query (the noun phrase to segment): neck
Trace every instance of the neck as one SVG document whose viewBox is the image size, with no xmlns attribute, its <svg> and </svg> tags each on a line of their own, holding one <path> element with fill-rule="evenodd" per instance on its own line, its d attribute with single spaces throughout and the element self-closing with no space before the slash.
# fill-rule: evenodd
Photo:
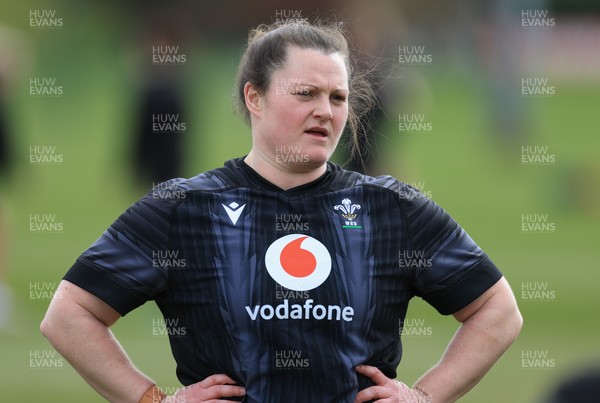
<svg viewBox="0 0 600 403">
<path fill-rule="evenodd" d="M 296 171 L 268 159 L 260 155 L 254 149 L 245 157 L 244 162 L 265 179 L 280 188 L 286 190 L 311 182 L 317 179 L 326 172 L 326 163 L 312 169 L 304 171 Z"/>
</svg>

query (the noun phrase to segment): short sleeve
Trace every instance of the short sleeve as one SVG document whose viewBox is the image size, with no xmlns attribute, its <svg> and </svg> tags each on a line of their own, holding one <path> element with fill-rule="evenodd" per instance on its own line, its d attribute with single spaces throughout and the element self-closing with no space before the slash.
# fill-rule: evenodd
<svg viewBox="0 0 600 403">
<path fill-rule="evenodd" d="M 490 259 L 452 217 L 433 201 L 405 184 L 400 191 L 400 200 L 408 224 L 411 241 L 411 257 L 419 257 L 422 264 L 415 271 L 413 285 L 417 295 L 424 299 L 442 314 L 446 315 L 454 313 L 468 305 L 498 281 L 503 275 Z"/>
<path fill-rule="evenodd" d="M 176 256 L 179 252 L 171 248 L 169 236 L 171 216 L 177 202 L 185 197 L 185 193 L 177 188 L 177 180 L 171 180 L 156 187 L 143 198 L 126 210 L 87 250 L 82 253 L 63 278 L 75 284 L 98 297 L 123 315 L 152 299 L 167 289 L 168 272 L 163 263 L 166 258 Z"/>
</svg>

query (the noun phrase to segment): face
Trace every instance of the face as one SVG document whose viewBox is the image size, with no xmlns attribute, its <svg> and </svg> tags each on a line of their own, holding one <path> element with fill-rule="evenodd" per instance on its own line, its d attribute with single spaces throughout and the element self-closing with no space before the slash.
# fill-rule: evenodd
<svg viewBox="0 0 600 403">
<path fill-rule="evenodd" d="M 269 86 L 266 92 L 262 94 L 254 93 L 254 101 L 249 108 L 251 114 L 253 137 L 253 152 L 258 154 L 272 166 L 290 172 L 307 172 L 323 167 L 336 148 L 348 116 L 348 76 L 343 56 L 339 53 L 325 54 L 317 50 L 288 47 L 285 65 L 272 73 Z M 253 89 L 247 88 L 247 103 Z"/>
</svg>

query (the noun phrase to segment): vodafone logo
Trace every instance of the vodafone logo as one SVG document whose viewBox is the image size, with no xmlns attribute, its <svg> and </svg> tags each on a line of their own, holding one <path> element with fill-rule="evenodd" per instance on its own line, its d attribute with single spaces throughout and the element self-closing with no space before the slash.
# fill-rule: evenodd
<svg viewBox="0 0 600 403">
<path fill-rule="evenodd" d="M 296 291 L 309 291 L 319 286 L 330 276 L 332 264 L 331 257 L 326 247 L 316 239 L 304 234 L 291 234 L 282 237 L 273 242 L 268 248 L 265 255 L 265 265 L 270 276 L 279 284 L 288 289 Z M 269 304 L 249 306 L 244 307 L 251 321 L 262 320 L 320 320 L 352 322 L 354 315 L 354 308 L 350 306 L 330 305 L 315 304 L 314 299 L 306 299 L 303 304 L 293 304 L 286 298 L 282 303 L 275 306 Z"/>
<path fill-rule="evenodd" d="M 329 276 L 332 264 L 330 255 L 326 247 L 316 239 L 304 234 L 291 234 L 279 238 L 270 245 L 265 254 L 265 265 L 270 276 L 280 285 L 288 289 L 296 291 L 305 291 L 313 289 L 321 285 Z"/>
</svg>

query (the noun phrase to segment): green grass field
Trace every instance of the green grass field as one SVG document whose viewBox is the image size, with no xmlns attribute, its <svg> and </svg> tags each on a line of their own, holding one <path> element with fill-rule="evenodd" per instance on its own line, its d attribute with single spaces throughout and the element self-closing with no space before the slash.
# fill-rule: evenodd
<svg viewBox="0 0 600 403">
<path fill-rule="evenodd" d="M 600 166 L 597 162 L 600 85 L 576 86 L 566 82 L 557 82 L 557 96 L 527 100 L 533 127 L 527 139 L 504 147 L 494 142 L 484 117 L 486 112 L 477 80 L 460 72 L 428 73 L 433 98 L 431 134 L 406 134 L 390 126 L 381 148 L 380 165 L 389 173 L 409 183 L 421 182 L 434 200 L 451 213 L 502 269 L 513 287 L 526 323 L 520 337 L 484 380 L 461 402 L 470 403 L 536 402 L 555 382 L 585 364 L 600 363 L 599 323 L 596 310 L 600 306 L 598 248 Z M 74 37 L 62 31 L 35 37 L 39 61 L 31 75 L 56 76 L 66 90 L 62 98 L 40 99 L 29 97 L 27 75 L 17 87 L 11 110 L 16 135 L 14 141 L 16 165 L 10 181 L 2 185 L 2 205 L 9 218 L 9 281 L 15 293 L 15 319 L 9 333 L 0 335 L 0 402 L 103 402 L 53 350 L 37 329 L 49 302 L 47 298 L 31 298 L 31 288 L 39 283 L 57 283 L 79 254 L 92 243 L 119 214 L 151 187 L 138 184 L 129 171 L 127 157 L 131 126 L 126 116 L 133 110 L 133 84 L 122 68 L 125 57 L 114 50 L 116 31 L 106 38 L 100 22 Z M 187 137 L 186 176 L 218 166 L 227 159 L 245 154 L 250 144 L 249 130 L 232 114 L 231 95 L 238 50 L 213 47 L 202 54 L 189 54 L 189 99 L 192 110 Z M 161 315 L 151 302 L 114 325 L 114 332 L 136 365 L 170 392 L 179 386 L 166 337 L 153 335 L 153 321 Z M 451 318 L 442 317 L 420 300 L 414 300 L 408 315 L 424 320 L 432 334 L 405 338 L 404 358 L 398 370 L 400 378 L 410 384 L 439 358 L 458 324 Z M 521 166 L 521 145 L 547 145 L 557 160 L 552 166 Z M 29 166 L 29 146 L 52 145 L 65 158 L 59 166 Z M 557 227 L 550 233 L 522 233 L 521 215 L 544 212 Z M 28 224 L 30 214 L 55 214 L 64 229 L 57 233 L 31 233 Z M 522 299 L 522 283 L 545 283 L 555 298 Z M 525 368 L 522 362 L 523 352 L 545 352 L 554 364 L 539 368 Z M 34 365 L 39 353 L 55 359 L 52 369 Z"/>
</svg>

